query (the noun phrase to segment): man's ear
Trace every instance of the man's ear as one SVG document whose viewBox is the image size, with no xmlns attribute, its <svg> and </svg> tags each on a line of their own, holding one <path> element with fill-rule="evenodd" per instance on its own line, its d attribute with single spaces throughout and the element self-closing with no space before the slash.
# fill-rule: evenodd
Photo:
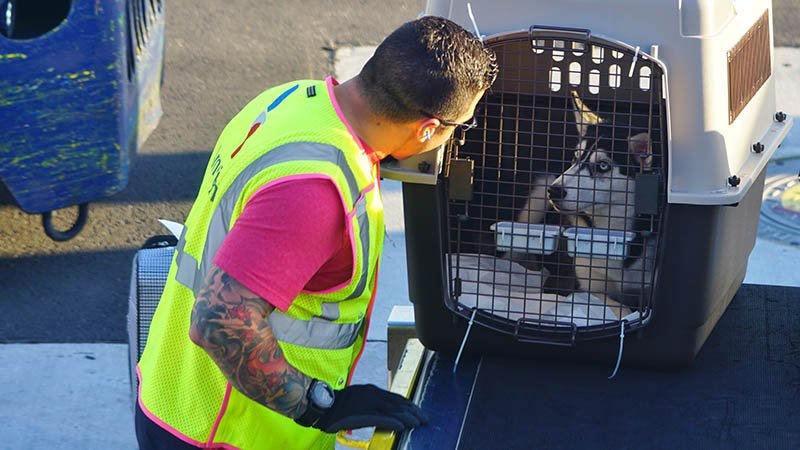
<svg viewBox="0 0 800 450">
<path fill-rule="evenodd" d="M 650 168 L 652 164 L 651 142 L 649 134 L 647 132 L 643 132 L 629 137 L 628 141 L 629 153 L 634 157 L 637 162 L 645 168 Z"/>
<path fill-rule="evenodd" d="M 415 139 L 422 143 L 426 142 L 435 135 L 436 130 L 441 124 L 439 120 L 435 118 L 426 118 L 418 123 L 416 131 Z"/>
<path fill-rule="evenodd" d="M 603 122 L 602 118 L 598 115 L 590 110 L 581 100 L 577 92 L 572 90 L 573 102 L 573 110 L 575 117 L 575 121 L 579 136 L 581 138 L 585 137 L 590 126 L 599 124 Z"/>
</svg>

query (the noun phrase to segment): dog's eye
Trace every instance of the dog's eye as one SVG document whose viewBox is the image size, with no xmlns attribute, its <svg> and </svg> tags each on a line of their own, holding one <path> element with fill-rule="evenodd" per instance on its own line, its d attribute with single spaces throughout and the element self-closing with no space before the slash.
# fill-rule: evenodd
<svg viewBox="0 0 800 450">
<path fill-rule="evenodd" d="M 611 166 L 609 162 L 605 161 L 600 161 L 597 165 L 598 170 L 601 172 L 606 172 L 610 170 Z"/>
</svg>

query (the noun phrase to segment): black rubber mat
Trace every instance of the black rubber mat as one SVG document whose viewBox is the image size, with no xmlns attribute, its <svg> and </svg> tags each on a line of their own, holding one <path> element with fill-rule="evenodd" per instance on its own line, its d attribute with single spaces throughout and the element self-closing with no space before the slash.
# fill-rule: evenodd
<svg viewBox="0 0 800 450">
<path fill-rule="evenodd" d="M 693 367 L 685 371 L 666 373 L 622 368 L 616 378 L 608 380 L 614 362 L 607 367 L 541 363 L 503 358 L 483 358 L 458 449 L 643 449 L 800 449 L 800 288 L 746 285 L 741 288 L 701 351 Z"/>
</svg>

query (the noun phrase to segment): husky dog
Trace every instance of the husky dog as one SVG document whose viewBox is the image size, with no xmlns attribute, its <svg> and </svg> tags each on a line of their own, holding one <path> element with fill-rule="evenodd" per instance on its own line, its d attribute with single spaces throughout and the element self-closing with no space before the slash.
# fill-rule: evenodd
<svg viewBox="0 0 800 450">
<path fill-rule="evenodd" d="M 651 169 L 653 160 L 650 135 L 646 132 L 633 132 L 626 128 L 614 128 L 606 123 L 604 119 L 586 107 L 575 92 L 573 92 L 574 113 L 579 139 L 572 165 L 549 185 L 547 191 L 550 204 L 565 216 L 566 222 L 576 226 L 608 230 L 635 232 L 637 237 L 629 244 L 628 256 L 624 259 L 614 259 L 603 255 L 590 257 L 576 257 L 574 262 L 578 288 L 592 293 L 605 295 L 632 306 L 638 303 L 641 295 L 650 290 L 650 281 L 654 268 L 655 240 L 646 236 L 644 220 L 637 217 L 634 206 L 635 194 L 635 176 L 637 172 Z"/>
</svg>

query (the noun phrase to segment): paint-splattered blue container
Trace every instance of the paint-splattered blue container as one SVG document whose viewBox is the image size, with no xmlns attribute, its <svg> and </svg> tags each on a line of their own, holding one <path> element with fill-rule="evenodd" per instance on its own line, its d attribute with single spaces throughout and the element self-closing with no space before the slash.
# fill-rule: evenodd
<svg viewBox="0 0 800 450">
<path fill-rule="evenodd" d="M 127 185 L 131 158 L 157 124 L 161 115 L 160 92 L 163 62 L 164 34 L 164 9 L 162 0 L 0 0 L 0 178 L 21 209 L 29 213 L 43 213 L 109 196 L 123 189 Z"/>
</svg>

